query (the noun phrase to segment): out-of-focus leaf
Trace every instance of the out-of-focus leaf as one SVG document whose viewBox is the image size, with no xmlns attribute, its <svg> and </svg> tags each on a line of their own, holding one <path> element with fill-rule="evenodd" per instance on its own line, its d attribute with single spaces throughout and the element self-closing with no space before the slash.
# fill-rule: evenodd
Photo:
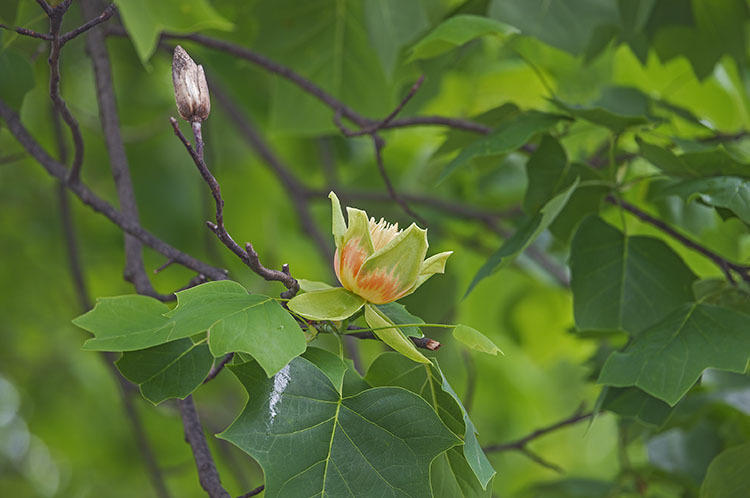
<svg viewBox="0 0 750 498">
<path fill-rule="evenodd" d="M 522 112 L 515 104 L 507 103 L 475 116 L 471 116 L 471 121 L 484 125 L 492 129 L 496 128 L 516 117 Z M 439 155 L 459 149 L 465 148 L 477 140 L 477 133 L 472 131 L 457 129 L 450 129 L 446 134 L 445 140 L 435 154 Z"/>
<path fill-rule="evenodd" d="M 387 74 L 392 77 L 401 49 L 415 40 L 429 25 L 422 2 L 404 2 L 400 0 L 365 0 L 364 5 L 366 26 L 370 42 L 375 49 Z"/>
<path fill-rule="evenodd" d="M 713 426 L 705 422 L 701 422 L 689 428 L 674 428 L 656 435 L 648 440 L 647 445 L 649 460 L 653 466 L 669 472 L 691 478 L 696 486 L 701 482 L 712 459 L 721 449 L 721 441 Z"/>
<path fill-rule="evenodd" d="M 520 227 L 485 263 L 477 272 L 466 293 L 467 296 L 479 282 L 497 271 L 509 263 L 532 243 L 543 231 L 547 229 L 564 207 L 580 182 L 576 179 L 569 187 L 546 203 L 539 212 Z"/>
<path fill-rule="evenodd" d="M 490 16 L 520 29 L 522 33 L 533 36 L 551 45 L 575 55 L 582 54 L 588 45 L 590 36 L 596 27 L 603 24 L 616 24 L 620 18 L 615 2 L 604 2 L 597 0 L 567 0 L 563 2 L 550 2 L 543 0 L 492 0 L 489 10 Z"/>
<path fill-rule="evenodd" d="M 748 475 L 750 475 L 750 442 L 727 449 L 714 458 L 710 464 L 700 490 L 700 498 L 743 498 L 748 492 Z"/>
<path fill-rule="evenodd" d="M 380 305 L 376 305 L 378 309 L 388 317 L 393 323 L 398 325 L 411 324 L 425 324 L 424 320 L 408 312 L 405 306 L 396 302 Z M 424 335 L 420 327 L 400 327 L 400 329 L 406 336 L 423 337 Z"/>
<path fill-rule="evenodd" d="M 452 476 L 437 475 L 434 467 L 431 473 L 433 489 L 438 485 L 441 489 L 460 488 L 469 496 L 485 496 L 484 490 L 491 490 L 488 484 L 494 476 L 495 472 L 481 448 L 476 437 L 476 430 L 460 400 L 435 361 L 434 365 L 417 365 L 394 353 L 384 353 L 377 358 L 368 370 L 365 379 L 372 386 L 400 386 L 421 396 L 434 407 L 442 420 L 453 432 L 461 435 L 465 442 L 463 448 L 457 448 L 458 454 L 447 456 L 448 460 L 433 465 L 449 465 Z M 463 464 L 451 460 L 456 458 L 463 460 Z"/>
<path fill-rule="evenodd" d="M 701 303 L 687 304 L 679 307 L 662 320 L 641 333 L 621 352 L 614 352 L 607 360 L 598 379 L 598 383 L 620 387 L 635 386 L 673 406 L 684 396 L 706 368 L 713 368 L 741 373 L 745 371 L 750 355 L 750 336 L 747 332 L 747 315 L 731 310 Z"/>
<path fill-rule="evenodd" d="M 5 75 L 0 78 L 0 99 L 8 105 L 16 110 L 20 109 L 23 99 L 27 92 L 34 87 L 34 75 L 30 64 L 26 56 L 12 48 L 3 49 L 0 46 L 0 75 Z"/>
<path fill-rule="evenodd" d="M 524 498 L 600 498 L 605 496 L 609 496 L 616 487 L 614 483 L 602 480 L 579 478 L 570 478 L 562 480 L 533 485 L 527 492 L 521 495 Z"/>
<path fill-rule="evenodd" d="M 527 111 L 502 124 L 490 134 L 477 140 L 465 148 L 447 165 L 440 178 L 441 183 L 457 169 L 465 165 L 472 159 L 489 156 L 505 154 L 516 150 L 526 143 L 535 135 L 552 127 L 565 117 L 563 116 L 535 111 Z"/>
<path fill-rule="evenodd" d="M 655 427 L 661 427 L 668 419 L 672 412 L 672 408 L 663 401 L 653 397 L 647 394 L 643 391 L 635 387 L 625 388 L 619 388 L 608 386 L 604 386 L 600 408 L 617 414 L 624 417 L 633 418 L 644 424 Z"/>
<path fill-rule="evenodd" d="M 127 31 L 142 62 L 146 62 L 153 54 L 156 49 L 159 36 L 162 31 L 186 34 L 205 29 L 231 30 L 235 27 L 231 22 L 223 17 L 205 0 L 161 0 L 157 1 L 141 0 L 115 0 Z"/>
<path fill-rule="evenodd" d="M 453 336 L 465 345 L 472 349 L 496 356 L 498 352 L 502 354 L 502 351 L 488 338 L 483 334 L 475 329 L 467 326 L 459 324 L 453 329 Z"/>
<path fill-rule="evenodd" d="M 424 59 L 434 57 L 479 37 L 489 34 L 494 34 L 504 37 L 519 31 L 514 28 L 490 18 L 473 15 L 457 15 L 447 19 L 437 26 L 413 46 L 410 51 L 409 60 Z"/>
<path fill-rule="evenodd" d="M 636 334 L 660 320 L 681 304 L 693 300 L 692 285 L 696 277 L 675 252 L 660 240 L 650 237 L 627 237 L 618 230 L 597 217 L 589 217 L 581 224 L 572 241 L 570 262 L 575 321 L 578 329 L 596 331 L 617 330 L 632 334 Z"/>
<path fill-rule="evenodd" d="M 669 150 L 649 143 L 639 139 L 639 152 L 641 156 L 666 173 L 676 176 L 699 178 L 718 176 L 733 176 L 745 178 L 750 178 L 750 165 L 744 163 L 734 156 L 722 146 L 706 149 L 687 152 L 678 156 Z"/>
<path fill-rule="evenodd" d="M 116 364 L 121 373 L 128 379 L 138 385 L 144 397 L 155 404 L 170 398 L 178 398 L 183 399 L 199 387 L 209 372 L 213 363 L 213 358 L 207 345 L 203 343 L 193 343 L 188 337 L 143 350 L 125 352 Z"/>
<path fill-rule="evenodd" d="M 552 103 L 573 116 L 607 128 L 614 133 L 621 133 L 631 127 L 647 124 L 651 121 L 644 113 L 640 100 L 633 98 L 633 93 L 626 95 L 621 91 L 622 95 L 610 96 L 604 100 L 600 100 L 589 106 L 572 106 L 556 98 L 551 99 Z M 629 108 L 636 100 L 638 105 Z"/>
<path fill-rule="evenodd" d="M 384 116 L 395 104 L 394 90 L 383 68 L 376 48 L 372 46 L 366 27 L 366 22 L 363 2 L 342 2 L 338 0 L 310 0 L 302 5 L 296 0 L 276 0 L 272 2 L 259 2 L 254 4 L 253 15 L 262 20 L 254 48 L 275 60 L 290 67 L 365 116 Z M 276 78 L 272 94 L 269 125 L 275 132 L 302 135 L 316 135 L 337 131 L 333 121 L 333 111 L 303 90 L 282 78 Z"/>
<path fill-rule="evenodd" d="M 368 389 L 353 396 L 342 397 L 325 374 L 304 358 L 297 358 L 269 380 L 255 362 L 230 367 L 248 393 L 248 401 L 242 413 L 219 437 L 228 440 L 256 459 L 263 468 L 265 477 L 265 497 L 330 495 L 334 496 L 381 496 L 385 490 L 410 496 L 422 496 L 429 488 L 429 465 L 436 456 L 461 442 L 445 425 L 424 399 L 402 388 L 390 387 Z"/>
<path fill-rule="evenodd" d="M 696 281 L 693 286 L 696 301 L 704 302 L 731 309 L 744 313 L 750 314 L 750 290 L 747 285 L 743 283 L 735 284 L 729 282 L 725 279 L 714 278 Z"/>
<path fill-rule="evenodd" d="M 729 209 L 739 217 L 744 222 L 750 224 L 750 181 L 741 178 L 729 176 L 721 176 L 688 180 L 677 183 L 665 188 L 659 192 L 661 196 L 672 195 L 677 195 L 687 201 L 696 198 L 711 206 Z"/>
</svg>

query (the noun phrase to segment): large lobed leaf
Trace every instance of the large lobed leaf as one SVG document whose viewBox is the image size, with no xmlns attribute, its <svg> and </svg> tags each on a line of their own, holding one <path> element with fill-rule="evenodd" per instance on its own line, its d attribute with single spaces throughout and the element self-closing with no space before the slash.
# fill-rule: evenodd
<svg viewBox="0 0 750 498">
<path fill-rule="evenodd" d="M 436 456 L 461 442 L 442 422 L 424 399 L 402 388 L 388 387 L 367 389 L 351 396 L 342 396 L 328 377 L 305 358 L 296 358 L 269 380 L 255 362 L 230 367 L 247 391 L 249 399 L 242 413 L 220 437 L 233 443 L 257 460 L 265 471 L 265 497 L 306 496 L 395 496 L 430 497 L 429 465 Z"/>
<path fill-rule="evenodd" d="M 209 330 L 209 348 L 214 357 L 230 352 L 245 352 L 256 358 L 270 376 L 306 349 L 306 339 L 297 322 L 273 298 L 249 293 L 240 284 L 230 281 L 220 281 L 203 284 L 177 293 L 178 304 L 174 311 L 152 297 L 133 295 L 99 299 L 94 309 L 72 321 L 80 327 L 93 333 L 95 337 L 84 343 L 84 350 L 133 351 L 152 347 Z"/>
<path fill-rule="evenodd" d="M 434 462 L 431 477 L 432 486 L 437 496 L 491 496 L 491 483 L 495 472 L 478 442 L 476 430 L 460 400 L 435 361 L 432 365 L 417 365 L 394 353 L 384 353 L 375 360 L 368 370 L 365 380 L 372 386 L 400 386 L 421 396 L 430 403 L 443 421 L 453 432 L 462 435 L 465 446 L 453 448 Z M 447 490 L 461 490 L 461 494 L 449 494 Z"/>
<path fill-rule="evenodd" d="M 748 320 L 747 315 L 728 309 L 702 303 L 687 303 L 673 311 L 661 321 L 637 335 L 624 351 L 612 353 L 605 363 L 598 380 L 602 384 L 620 387 L 635 386 L 673 406 L 684 396 L 705 369 L 712 368 L 741 373 L 745 371 L 750 357 L 750 335 L 747 329 Z"/>
<path fill-rule="evenodd" d="M 663 242 L 655 238 L 638 236 L 629 237 L 597 217 L 589 217 L 581 224 L 572 241 L 570 262 L 575 322 L 580 330 L 606 331 L 615 330 L 636 334 L 664 317 L 675 308 L 693 299 L 692 284 L 696 277 L 680 258 Z"/>
</svg>

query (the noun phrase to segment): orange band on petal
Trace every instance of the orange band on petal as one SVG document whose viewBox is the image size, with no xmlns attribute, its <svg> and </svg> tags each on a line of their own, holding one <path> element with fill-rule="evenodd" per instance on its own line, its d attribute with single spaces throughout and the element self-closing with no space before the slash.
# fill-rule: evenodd
<svg viewBox="0 0 750 498">
<path fill-rule="evenodd" d="M 368 251 L 362 247 L 360 239 L 350 239 L 344 246 L 341 252 L 337 249 L 335 255 L 335 271 L 338 278 L 344 288 L 351 291 L 355 286 L 355 279 L 361 267 L 368 256 Z"/>
<path fill-rule="evenodd" d="M 375 304 L 383 304 L 395 301 L 407 293 L 409 289 L 402 281 L 395 276 L 393 271 L 387 272 L 383 269 L 379 269 L 364 275 L 359 274 L 356 279 L 356 287 L 353 291 L 368 301 Z"/>
</svg>

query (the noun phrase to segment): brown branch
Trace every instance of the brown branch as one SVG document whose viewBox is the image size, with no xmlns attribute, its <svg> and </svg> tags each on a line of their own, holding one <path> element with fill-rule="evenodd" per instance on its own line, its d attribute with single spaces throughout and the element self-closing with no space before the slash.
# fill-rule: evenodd
<svg viewBox="0 0 750 498">
<path fill-rule="evenodd" d="M 265 485 L 261 485 L 247 493 L 240 496 L 237 498 L 250 498 L 259 494 L 265 489 Z"/>
<path fill-rule="evenodd" d="M 483 448 L 486 453 L 496 452 L 519 451 L 535 462 L 541 465 L 557 472 L 563 472 L 559 466 L 545 460 L 527 447 L 529 443 L 545 435 L 555 431 L 569 426 L 590 418 L 593 416 L 593 412 L 583 412 L 583 406 L 572 415 L 562 420 L 548 426 L 538 429 L 519 439 L 506 443 L 490 445 Z"/>
<path fill-rule="evenodd" d="M 63 164 L 51 157 L 29 133 L 21 122 L 17 113 L 0 100 L 0 116 L 6 123 L 10 132 L 31 156 L 53 177 L 64 182 L 69 190 L 73 193 L 85 204 L 106 217 L 125 232 L 136 237 L 144 244 L 167 257 L 173 259 L 180 264 L 206 276 L 213 280 L 219 280 L 226 279 L 226 271 L 207 264 L 177 249 L 163 241 L 146 230 L 139 224 L 121 213 L 110 204 L 98 196 L 81 182 L 67 183 L 67 168 Z"/>
<path fill-rule="evenodd" d="M 287 193 L 289 199 L 299 219 L 303 232 L 310 236 L 315 243 L 319 252 L 326 261 L 333 261 L 333 252 L 328 240 L 318 228 L 307 203 L 307 195 L 308 189 L 295 177 L 291 171 L 273 151 L 269 145 L 258 132 L 248 117 L 242 113 L 228 95 L 215 83 L 211 81 L 211 92 L 234 123 L 241 135 L 269 167 L 279 180 Z"/>
<path fill-rule="evenodd" d="M 115 94 L 109 57 L 102 28 L 91 29 L 86 39 L 87 49 L 93 65 L 99 114 L 119 203 L 121 214 L 138 225 L 139 215 L 127 157 L 121 134 Z M 174 294 L 163 295 L 157 292 L 153 287 L 144 266 L 142 244 L 136 237 L 126 234 L 124 238 L 125 254 L 124 278 L 133 284 L 138 293 L 166 301 L 174 299 Z M 99 2 L 95 0 L 83 0 L 82 7 L 84 15 L 90 16 L 99 11 Z M 114 14 L 114 6 L 110 4 L 101 15 L 88 24 L 87 30 L 106 20 Z"/>
<path fill-rule="evenodd" d="M 80 26 L 66 33 L 60 37 L 60 42 L 64 44 L 83 33 L 100 24 L 106 21 L 113 16 L 116 11 L 115 4 L 111 4 L 105 8 L 101 14 Z M 84 6 L 84 11 L 88 10 Z M 91 2 L 82 2 L 86 4 Z"/>
<path fill-rule="evenodd" d="M 191 394 L 183 400 L 179 400 L 178 402 L 185 433 L 185 440 L 190 445 L 196 465 L 199 479 L 201 486 L 208 494 L 212 498 L 230 498 L 229 494 L 223 487 L 206 439 L 201 423 Z"/>
<path fill-rule="evenodd" d="M 382 154 L 382 150 L 385 144 L 384 140 L 375 133 L 373 132 L 372 137 L 375 153 L 376 164 L 379 172 L 385 184 L 387 190 L 392 200 L 398 204 L 406 214 L 417 220 L 419 224 L 426 228 L 427 222 L 422 217 L 415 213 L 396 191 L 388 175 L 383 162 Z"/>
<path fill-rule="evenodd" d="M 654 217 L 630 203 L 609 194 L 606 199 L 609 203 L 620 206 L 643 221 L 657 228 L 679 242 L 686 247 L 695 251 L 703 255 L 712 261 L 722 270 L 729 281 L 734 282 L 732 271 L 736 272 L 744 280 L 750 282 L 750 265 L 742 265 L 732 262 L 698 243 L 681 234 L 661 220 Z"/>
<path fill-rule="evenodd" d="M 284 298 L 294 297 L 299 290 L 299 283 L 291 276 L 288 265 L 284 264 L 281 271 L 268 269 L 261 264 L 257 253 L 248 241 L 244 249 L 237 244 L 225 228 L 223 213 L 224 203 L 221 193 L 220 186 L 215 178 L 206 165 L 203 156 L 202 122 L 196 121 L 191 123 L 196 145 L 195 149 L 180 130 L 177 120 L 172 117 L 170 121 L 175 134 L 183 144 L 190 155 L 204 180 L 209 187 L 216 206 L 216 223 L 207 222 L 208 227 L 215 233 L 218 239 L 252 270 L 267 281 L 279 281 L 288 289 L 280 295 Z"/>
<path fill-rule="evenodd" d="M 73 0 L 65 0 L 53 8 L 43 1 L 38 2 L 49 18 L 51 45 L 48 63 L 50 68 L 49 87 L 50 97 L 60 115 L 70 130 L 74 146 L 74 156 L 72 165 L 69 172 L 69 181 L 74 182 L 78 181 L 83 160 L 84 148 L 83 139 L 78 122 L 69 109 L 60 92 L 60 57 L 63 44 L 60 34 L 63 18 Z"/>
<path fill-rule="evenodd" d="M 40 39 L 48 41 L 52 41 L 53 37 L 49 34 L 45 33 L 40 33 L 26 28 L 20 27 L 13 27 L 0 23 L 0 28 L 15 32 L 21 35 Z"/>
<path fill-rule="evenodd" d="M 233 358 L 235 354 L 232 352 L 225 355 L 219 363 L 213 365 L 203 382 L 204 384 L 214 379 Z"/>
</svg>

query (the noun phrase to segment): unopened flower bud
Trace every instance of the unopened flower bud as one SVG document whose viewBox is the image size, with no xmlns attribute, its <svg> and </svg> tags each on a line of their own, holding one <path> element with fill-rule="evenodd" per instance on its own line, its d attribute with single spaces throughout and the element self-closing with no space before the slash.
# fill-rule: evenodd
<svg viewBox="0 0 750 498">
<path fill-rule="evenodd" d="M 210 100 L 208 88 L 204 71 L 202 65 L 197 65 L 182 47 L 178 45 L 174 50 L 172 73 L 175 97 L 179 114 L 184 119 L 191 122 L 206 120 L 210 112 Z"/>
</svg>

